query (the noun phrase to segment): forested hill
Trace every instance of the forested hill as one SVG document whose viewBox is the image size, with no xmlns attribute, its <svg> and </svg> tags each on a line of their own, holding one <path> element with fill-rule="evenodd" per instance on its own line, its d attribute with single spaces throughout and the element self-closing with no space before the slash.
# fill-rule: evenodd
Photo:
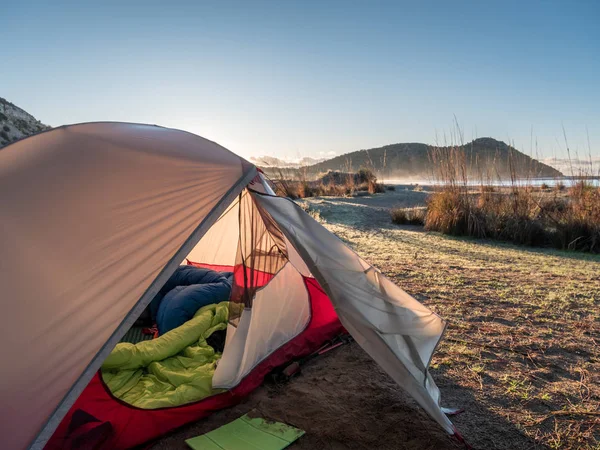
<svg viewBox="0 0 600 450">
<path fill-rule="evenodd" d="M 534 159 L 501 141 L 490 138 L 478 138 L 470 143 L 456 147 L 434 147 L 419 143 L 405 143 L 393 144 L 377 148 L 352 152 L 306 167 L 308 173 L 312 174 L 325 172 L 332 170 L 350 172 L 362 167 L 371 168 L 380 176 L 384 176 L 388 178 L 415 178 L 430 177 L 434 174 L 434 170 L 449 160 L 459 160 L 463 161 L 469 176 L 497 177 L 506 178 L 510 176 L 512 167 L 517 177 L 558 177 L 562 175 L 559 171 Z"/>
</svg>

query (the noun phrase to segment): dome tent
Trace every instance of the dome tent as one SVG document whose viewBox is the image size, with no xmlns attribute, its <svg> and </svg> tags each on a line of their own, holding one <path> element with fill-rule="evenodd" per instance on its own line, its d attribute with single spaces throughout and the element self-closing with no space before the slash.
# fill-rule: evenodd
<svg viewBox="0 0 600 450">
<path fill-rule="evenodd" d="M 443 320 L 400 289 L 289 200 L 274 196 L 255 166 L 215 143 L 186 132 L 153 126 L 118 123 L 88 123 L 57 128 L 11 144 L 0 151 L 0 200 L 3 226 L 0 241 L 3 254 L 1 275 L 5 324 L 0 330 L 3 344 L 0 350 L 6 368 L 2 373 L 1 393 L 7 414 L 0 427 L 2 448 L 64 448 L 79 440 L 101 436 L 107 448 L 125 448 L 137 445 L 234 403 L 254 389 L 273 368 L 314 351 L 345 328 L 361 347 L 451 435 L 455 429 L 440 407 L 439 391 L 426 368 L 446 326 Z M 231 315 L 223 354 L 213 378 L 213 386 L 227 390 L 192 404 L 146 411 L 122 403 L 110 395 L 97 372 L 103 361 L 182 261 L 217 269 L 233 270 L 234 278 L 231 301 L 239 305 Z"/>
</svg>

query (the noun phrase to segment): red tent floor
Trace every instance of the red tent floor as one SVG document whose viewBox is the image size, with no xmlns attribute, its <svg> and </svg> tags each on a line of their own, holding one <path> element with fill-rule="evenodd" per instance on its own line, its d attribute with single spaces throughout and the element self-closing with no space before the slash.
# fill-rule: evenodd
<svg viewBox="0 0 600 450">
<path fill-rule="evenodd" d="M 311 302 L 311 320 L 304 331 L 263 360 L 232 390 L 209 397 L 197 402 L 181 406 L 150 410 L 136 408 L 113 397 L 101 378 L 100 373 L 96 374 L 66 415 L 45 448 L 49 450 L 91 448 L 96 449 L 126 449 L 145 443 L 181 426 L 203 418 L 218 410 L 234 405 L 262 384 L 263 380 L 273 369 L 293 360 L 307 355 L 318 349 L 321 345 L 344 331 L 329 299 L 316 281 L 311 278 L 304 278 Z M 223 271 L 222 267 L 214 268 Z"/>
</svg>

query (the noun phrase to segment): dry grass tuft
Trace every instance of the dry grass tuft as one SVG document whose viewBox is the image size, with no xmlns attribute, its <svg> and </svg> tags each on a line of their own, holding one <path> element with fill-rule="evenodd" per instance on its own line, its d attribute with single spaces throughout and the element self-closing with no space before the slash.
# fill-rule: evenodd
<svg viewBox="0 0 600 450">
<path fill-rule="evenodd" d="M 383 184 L 378 182 L 372 171 L 368 169 L 360 169 L 357 173 L 330 171 L 314 181 L 309 181 L 306 176 L 306 172 L 301 172 L 297 180 L 289 180 L 280 170 L 278 179 L 274 181 L 277 195 L 295 199 L 322 196 L 328 196 L 343 197 L 350 196 L 360 191 L 364 191 L 372 194 L 385 192 L 385 188 Z"/>
<path fill-rule="evenodd" d="M 541 189 L 533 187 L 529 180 L 519 181 L 514 170 L 509 188 L 497 188 L 486 185 L 481 178 L 479 191 L 473 188 L 468 178 L 465 157 L 458 150 L 444 153 L 444 159 L 436 159 L 438 177 L 443 184 L 428 200 L 428 210 L 425 222 L 426 229 L 447 234 L 496 239 L 529 246 L 549 246 L 561 249 L 600 253 L 600 188 L 594 187 L 586 177 L 568 190 L 558 182 L 556 190 L 551 191 L 543 184 Z"/>
<path fill-rule="evenodd" d="M 390 212 L 391 218 L 393 223 L 400 225 L 416 225 L 423 226 L 425 222 L 425 218 L 426 212 L 425 208 L 393 208 Z"/>
</svg>

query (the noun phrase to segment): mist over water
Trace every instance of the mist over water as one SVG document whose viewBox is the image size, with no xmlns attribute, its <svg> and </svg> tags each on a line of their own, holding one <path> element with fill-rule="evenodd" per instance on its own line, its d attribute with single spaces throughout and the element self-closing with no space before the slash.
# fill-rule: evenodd
<svg viewBox="0 0 600 450">
<path fill-rule="evenodd" d="M 560 177 L 558 178 L 545 178 L 517 179 L 514 183 L 518 186 L 540 186 L 544 184 L 551 187 L 561 184 L 567 187 L 571 187 L 584 179 L 579 177 Z M 445 181 L 430 179 L 403 178 L 395 179 L 394 178 L 381 180 L 384 184 L 391 185 L 412 185 L 433 186 L 444 185 Z M 467 186 L 478 186 L 482 185 L 491 186 L 512 186 L 513 182 L 509 179 L 483 181 L 474 179 L 467 182 Z M 593 186 L 600 187 L 600 177 L 585 178 L 585 181 Z M 462 185 L 462 182 L 457 183 Z"/>
</svg>

